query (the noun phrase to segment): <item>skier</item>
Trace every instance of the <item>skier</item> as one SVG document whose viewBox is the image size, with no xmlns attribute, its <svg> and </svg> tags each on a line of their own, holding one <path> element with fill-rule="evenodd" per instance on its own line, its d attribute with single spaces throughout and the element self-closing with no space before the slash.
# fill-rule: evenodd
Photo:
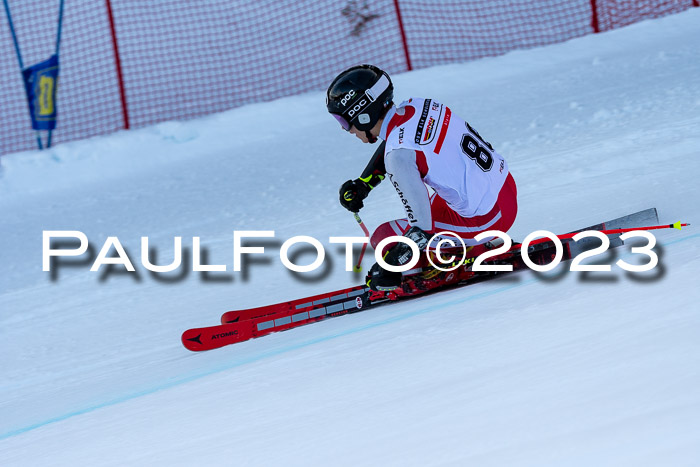
<svg viewBox="0 0 700 467">
<path fill-rule="evenodd" d="M 446 231 L 456 234 L 470 247 L 469 255 L 472 259 L 486 250 L 485 244 L 494 237 L 476 241 L 474 237 L 487 230 L 508 231 L 517 215 L 517 189 L 504 158 L 469 125 L 446 106 L 432 99 L 412 98 L 396 107 L 393 102 L 393 85 L 387 73 L 372 65 L 358 65 L 345 70 L 334 79 L 327 90 L 327 109 L 344 129 L 366 143 L 382 142 L 359 178 L 344 182 L 340 189 L 340 204 L 351 212 L 357 212 L 364 206 L 363 201 L 387 174 L 405 209 L 406 217 L 381 224 L 371 236 L 370 242 L 374 248 L 384 238 L 396 235 L 406 236 L 417 244 L 421 252 L 425 251 L 433 234 Z M 390 291 L 400 287 L 403 273 L 390 272 L 375 264 L 367 275 L 367 284 L 372 290 Z M 389 248 L 384 257 L 385 263 L 395 266 L 407 264 L 412 258 L 412 249 L 402 241 Z M 426 185 L 434 191 L 431 196 Z"/>
</svg>

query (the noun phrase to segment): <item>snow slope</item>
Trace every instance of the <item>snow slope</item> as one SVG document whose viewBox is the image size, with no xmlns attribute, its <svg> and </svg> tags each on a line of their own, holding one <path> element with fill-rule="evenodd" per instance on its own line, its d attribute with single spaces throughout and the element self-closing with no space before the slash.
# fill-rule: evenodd
<svg viewBox="0 0 700 467">
<path fill-rule="evenodd" d="M 325 270 L 297 277 L 284 269 L 276 253 L 280 243 L 293 235 L 311 235 L 324 241 L 330 236 L 361 235 L 354 219 L 337 205 L 337 186 L 360 172 L 373 150 L 341 131 L 325 113 L 320 92 L 240 108 L 191 122 L 174 122 L 2 158 L 0 273 L 0 458 L 3 465 L 374 465 L 691 466 L 700 464 L 700 324 L 699 305 L 700 237 L 695 228 L 658 232 L 660 264 L 652 273 L 567 273 L 565 265 L 543 277 L 527 273 L 332 320 L 202 354 L 189 353 L 178 342 L 183 329 L 215 323 L 227 309 L 260 305 L 351 285 L 362 278 L 344 271 L 342 250 L 329 246 Z M 469 63 L 416 71 L 394 77 L 397 99 L 426 95 L 448 104 L 506 156 L 518 184 L 520 212 L 511 234 L 518 239 L 539 228 L 559 233 L 655 206 L 663 222 L 697 222 L 700 215 L 700 8 L 685 13 L 570 42 Z M 138 271 L 89 271 L 91 262 L 81 257 L 51 273 L 42 272 L 42 230 L 80 230 L 88 236 L 94 256 L 108 236 L 118 236 Z M 148 236 L 161 265 L 173 258 L 173 237 L 181 236 L 188 253 L 194 236 L 200 236 L 209 263 L 227 265 L 227 273 L 191 273 L 191 262 L 171 274 L 150 274 L 140 263 L 140 236 Z M 232 271 L 232 230 L 268 230 L 277 234 L 245 273 Z M 382 186 L 369 199 L 361 215 L 370 228 L 403 212 L 392 187 Z M 632 262 L 638 257 L 625 248 L 618 256 Z M 302 251 L 297 262 L 310 263 L 313 255 Z"/>
</svg>

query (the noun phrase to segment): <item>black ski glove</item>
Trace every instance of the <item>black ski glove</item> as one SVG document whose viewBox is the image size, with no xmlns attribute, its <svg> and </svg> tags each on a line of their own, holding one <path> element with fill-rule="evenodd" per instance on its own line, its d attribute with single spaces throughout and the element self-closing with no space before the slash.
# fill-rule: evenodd
<svg viewBox="0 0 700 467">
<path fill-rule="evenodd" d="M 407 243 L 398 242 L 385 254 L 384 259 L 386 263 L 395 266 L 401 266 L 410 262 L 413 257 L 413 251 Z M 419 251 L 422 253 L 425 249 L 428 243 L 430 236 L 424 231 L 418 227 L 411 227 L 403 236 L 408 238 L 414 242 L 418 247 Z"/>
<path fill-rule="evenodd" d="M 399 287 L 402 281 L 402 272 L 392 272 L 381 268 L 378 263 L 375 263 L 370 270 L 366 278 L 366 283 L 372 290 L 376 291 L 380 290 L 387 291 L 393 290 Z M 388 264 L 394 266 L 401 266 L 410 262 L 413 257 L 413 251 L 407 243 L 398 242 L 385 254 L 384 261 Z M 414 242 L 418 247 L 419 251 L 423 254 L 430 238 L 427 233 L 417 227 L 412 227 L 403 235 Z"/>
<path fill-rule="evenodd" d="M 339 191 L 340 204 L 351 212 L 357 212 L 364 207 L 363 201 L 374 187 L 379 184 L 384 177 L 380 175 L 371 175 L 366 181 L 360 178 L 346 181 L 341 187 Z"/>
</svg>

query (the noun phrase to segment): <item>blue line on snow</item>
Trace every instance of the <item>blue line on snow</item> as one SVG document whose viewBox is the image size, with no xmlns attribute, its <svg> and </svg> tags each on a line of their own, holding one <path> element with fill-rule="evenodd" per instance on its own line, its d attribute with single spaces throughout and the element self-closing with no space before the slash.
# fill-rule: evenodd
<svg viewBox="0 0 700 467">
<path fill-rule="evenodd" d="M 79 410 L 75 411 L 34 424 L 4 433 L 0 435 L 0 440 L 20 435 L 44 426 L 125 402 L 140 397 L 148 395 L 199 379 L 271 357 L 338 338 L 343 337 L 436 311 L 447 307 L 470 301 L 482 299 L 526 285 L 537 282 L 537 278 L 525 281 L 434 305 L 409 313 L 403 314 L 343 331 L 316 338 L 263 353 L 220 367 L 154 387 L 133 393 Z M 693 239 L 700 238 L 700 234 L 695 234 L 690 236 L 674 240 L 662 245 L 666 247 Z"/>
</svg>

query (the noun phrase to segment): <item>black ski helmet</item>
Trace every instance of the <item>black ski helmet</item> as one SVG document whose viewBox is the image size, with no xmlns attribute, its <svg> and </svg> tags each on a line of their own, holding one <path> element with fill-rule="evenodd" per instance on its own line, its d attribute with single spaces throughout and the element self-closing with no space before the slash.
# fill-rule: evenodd
<svg viewBox="0 0 700 467">
<path fill-rule="evenodd" d="M 326 101 L 327 109 L 341 124 L 345 130 L 349 130 L 351 126 L 355 126 L 358 130 L 368 133 L 385 114 L 387 110 L 393 103 L 393 86 L 387 73 L 372 65 L 365 64 L 352 67 L 339 74 L 330 85 L 327 91 Z"/>
</svg>

